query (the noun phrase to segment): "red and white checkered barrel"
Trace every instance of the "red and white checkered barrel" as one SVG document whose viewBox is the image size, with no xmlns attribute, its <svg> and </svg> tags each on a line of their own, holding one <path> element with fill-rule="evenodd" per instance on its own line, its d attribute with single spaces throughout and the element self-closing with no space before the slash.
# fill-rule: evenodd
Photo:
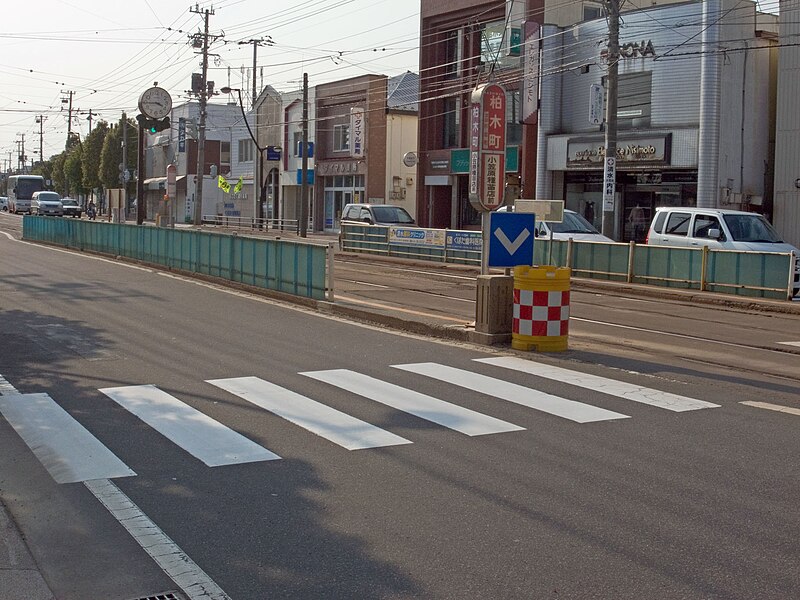
<svg viewBox="0 0 800 600">
<path fill-rule="evenodd" d="M 568 337 L 570 293 L 570 269 L 550 266 L 516 266 L 514 271 L 512 347 L 519 350 L 564 351 L 568 346 Z"/>
</svg>

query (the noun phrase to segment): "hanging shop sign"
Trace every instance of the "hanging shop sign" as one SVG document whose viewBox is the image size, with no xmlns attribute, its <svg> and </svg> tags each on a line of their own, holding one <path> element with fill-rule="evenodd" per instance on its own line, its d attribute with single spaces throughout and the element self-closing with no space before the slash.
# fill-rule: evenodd
<svg viewBox="0 0 800 600">
<path fill-rule="evenodd" d="M 363 108 L 359 107 L 352 107 L 350 115 L 350 126 L 351 156 L 355 158 L 362 158 L 365 153 L 365 113 Z"/>
<path fill-rule="evenodd" d="M 538 117 L 540 64 L 540 25 L 534 21 L 525 21 L 524 26 L 524 57 L 522 103 L 522 119 L 524 124 L 536 124 Z"/>
</svg>

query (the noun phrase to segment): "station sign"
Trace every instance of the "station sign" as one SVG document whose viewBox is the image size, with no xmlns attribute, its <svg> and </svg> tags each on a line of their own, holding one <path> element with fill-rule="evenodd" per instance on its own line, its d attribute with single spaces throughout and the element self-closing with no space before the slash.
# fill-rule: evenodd
<svg viewBox="0 0 800 600">
<path fill-rule="evenodd" d="M 490 212 L 503 205 L 505 181 L 506 97 L 505 90 L 502 86 L 492 83 L 480 87 L 474 91 L 471 98 L 470 119 L 469 197 L 472 206 L 480 212 Z"/>
</svg>

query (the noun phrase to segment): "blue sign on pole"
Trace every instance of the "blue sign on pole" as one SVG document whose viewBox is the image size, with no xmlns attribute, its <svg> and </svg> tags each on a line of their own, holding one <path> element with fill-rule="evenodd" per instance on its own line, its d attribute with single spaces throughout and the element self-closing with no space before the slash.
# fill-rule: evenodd
<svg viewBox="0 0 800 600">
<path fill-rule="evenodd" d="M 491 212 L 490 216 L 490 233 L 488 267 L 511 267 L 519 265 L 533 265 L 534 234 L 535 230 L 535 215 L 530 213 Z"/>
</svg>

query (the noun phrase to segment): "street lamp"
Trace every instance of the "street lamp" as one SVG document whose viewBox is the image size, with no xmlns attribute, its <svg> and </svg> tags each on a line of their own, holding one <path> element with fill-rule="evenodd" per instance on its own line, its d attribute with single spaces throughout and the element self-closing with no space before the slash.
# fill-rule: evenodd
<svg viewBox="0 0 800 600">
<path fill-rule="evenodd" d="M 234 91 L 238 94 L 239 104 L 246 127 L 259 155 L 258 174 L 258 178 L 256 178 L 256 173 L 254 173 L 254 191 L 260 187 L 259 199 L 257 203 L 256 212 L 256 218 L 259 219 L 259 229 L 261 226 L 261 221 L 264 217 L 263 212 L 264 205 L 266 201 L 266 184 L 263 180 L 263 153 L 265 149 L 260 147 L 257 139 L 250 126 L 245 113 L 242 98 L 242 90 L 238 88 L 226 87 L 221 87 L 220 92 L 224 94 L 229 94 Z"/>
</svg>

